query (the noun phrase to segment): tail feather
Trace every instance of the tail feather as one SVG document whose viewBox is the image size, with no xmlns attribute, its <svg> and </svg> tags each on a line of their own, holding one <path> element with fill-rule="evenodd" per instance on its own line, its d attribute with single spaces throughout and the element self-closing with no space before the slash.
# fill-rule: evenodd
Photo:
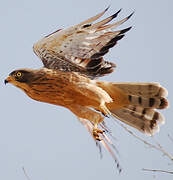
<svg viewBox="0 0 173 180">
<path fill-rule="evenodd" d="M 127 94 L 133 95 L 147 97 L 145 98 L 152 97 L 167 97 L 168 93 L 166 89 L 162 87 L 159 83 L 132 83 L 126 82 L 128 83 L 111 83 L 116 87 L 117 87 L 122 90 Z"/>
<path fill-rule="evenodd" d="M 160 124 L 164 124 L 165 121 L 163 116 L 158 112 L 153 109 L 148 108 L 144 108 L 137 106 L 130 105 L 128 106 L 118 110 L 111 110 L 112 115 L 123 122 L 137 129 L 143 133 L 144 133 L 147 135 L 153 135 L 157 132 L 158 132 L 160 128 L 159 127 Z"/>
<path fill-rule="evenodd" d="M 158 109 L 164 109 L 168 107 L 168 102 L 166 98 L 168 94 L 167 90 L 164 88 L 158 83 L 114 83 L 102 82 L 98 82 L 98 85 L 106 91 L 110 95 L 113 100 L 113 102 L 107 105 L 108 108 L 114 117 L 131 126 L 148 135 L 153 135 L 157 132 L 159 131 L 159 125 L 163 124 L 164 122 L 164 118 L 160 113 L 155 110 Z"/>
<path fill-rule="evenodd" d="M 142 106 L 140 107 L 150 108 L 163 109 L 167 107 L 168 106 L 168 102 L 167 102 L 166 98 L 162 97 L 143 97 L 142 95 L 138 96 L 134 95 L 128 95 L 128 98 L 130 102 L 130 104 L 135 105 Z"/>
</svg>

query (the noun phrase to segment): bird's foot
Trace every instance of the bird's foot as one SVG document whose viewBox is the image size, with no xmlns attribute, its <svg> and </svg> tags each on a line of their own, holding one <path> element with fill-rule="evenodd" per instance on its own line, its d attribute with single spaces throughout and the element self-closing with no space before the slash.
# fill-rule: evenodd
<svg viewBox="0 0 173 180">
<path fill-rule="evenodd" d="M 95 140 L 101 141 L 102 140 L 100 136 L 99 135 L 99 134 L 103 134 L 104 132 L 104 130 L 96 129 L 98 128 L 93 128 L 93 132 L 92 133 Z"/>
</svg>

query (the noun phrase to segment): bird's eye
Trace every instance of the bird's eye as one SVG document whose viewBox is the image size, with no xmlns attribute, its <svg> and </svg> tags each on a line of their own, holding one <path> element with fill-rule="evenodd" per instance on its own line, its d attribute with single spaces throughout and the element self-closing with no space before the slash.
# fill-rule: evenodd
<svg viewBox="0 0 173 180">
<path fill-rule="evenodd" d="M 17 72 L 16 74 L 16 78 L 17 76 L 18 78 L 22 76 L 22 73 L 21 72 Z"/>
</svg>

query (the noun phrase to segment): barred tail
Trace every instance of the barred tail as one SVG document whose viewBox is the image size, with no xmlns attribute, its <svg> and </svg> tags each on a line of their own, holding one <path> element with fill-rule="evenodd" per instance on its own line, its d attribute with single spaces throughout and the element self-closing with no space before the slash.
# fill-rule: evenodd
<svg viewBox="0 0 173 180">
<path fill-rule="evenodd" d="M 148 135 L 153 135 L 157 132 L 159 131 L 159 126 L 160 124 L 164 124 L 164 118 L 161 114 L 160 112 L 156 111 L 156 109 L 164 109 L 168 107 L 168 102 L 166 98 L 166 97 L 168 93 L 166 89 L 162 87 L 161 87 L 159 83 L 116 83 L 98 82 L 99 86 L 109 93 L 109 95 L 113 98 L 114 102 L 106 105 L 114 117 L 131 126 Z"/>
</svg>

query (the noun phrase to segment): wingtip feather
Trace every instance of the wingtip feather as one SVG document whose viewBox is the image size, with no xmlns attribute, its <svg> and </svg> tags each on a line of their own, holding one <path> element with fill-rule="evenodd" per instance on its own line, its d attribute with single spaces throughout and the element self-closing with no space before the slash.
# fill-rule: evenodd
<svg viewBox="0 0 173 180">
<path fill-rule="evenodd" d="M 127 20 L 131 18 L 135 12 L 134 10 L 127 18 Z"/>
<path fill-rule="evenodd" d="M 82 25 L 91 23 L 95 21 L 100 18 L 100 17 L 104 15 L 104 13 L 108 10 L 110 6 L 108 6 L 105 10 L 100 13 L 99 13 L 96 15 L 84 21 L 77 25 L 77 26 L 81 26 Z"/>
<path fill-rule="evenodd" d="M 104 12 L 108 11 L 109 7 L 110 9 L 110 4 L 104 11 Z"/>
<path fill-rule="evenodd" d="M 120 9 L 115 13 L 111 16 L 112 18 L 113 19 L 117 17 L 120 12 L 121 12 L 122 8 Z"/>
<path fill-rule="evenodd" d="M 122 30 L 121 30 L 119 35 L 122 34 L 123 34 L 129 31 L 132 27 L 131 25 L 130 27 L 126 28 Z"/>
</svg>

